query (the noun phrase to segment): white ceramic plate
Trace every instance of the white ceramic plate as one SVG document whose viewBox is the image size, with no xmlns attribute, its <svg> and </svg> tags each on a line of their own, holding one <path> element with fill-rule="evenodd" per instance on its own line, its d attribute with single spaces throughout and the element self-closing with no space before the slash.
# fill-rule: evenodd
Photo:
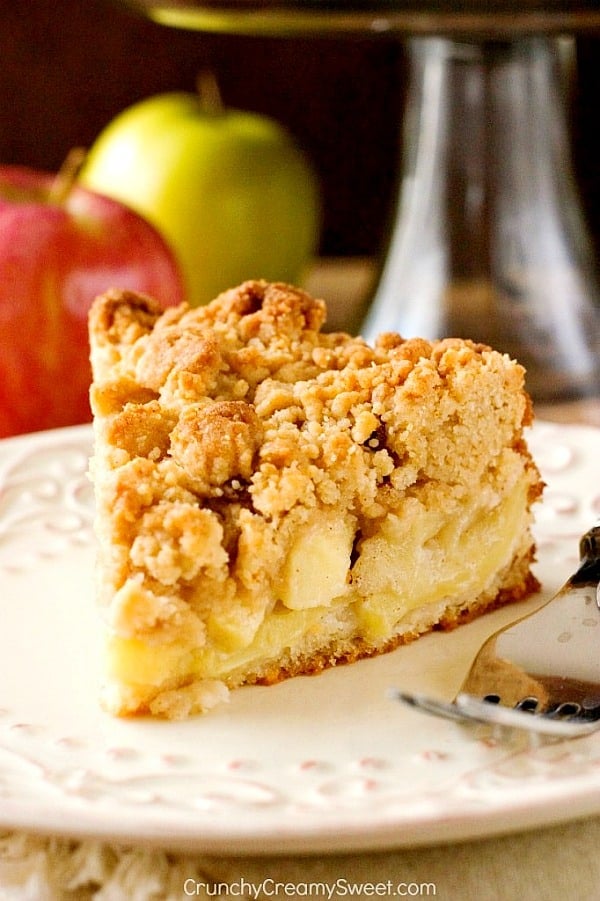
<svg viewBox="0 0 600 901">
<path fill-rule="evenodd" d="M 523 612 L 523 605 L 499 611 L 452 633 L 431 635 L 383 657 L 274 686 L 246 688 L 234 693 L 230 703 L 206 716 L 181 723 L 112 719 L 97 705 L 96 614 L 93 597 L 92 496 L 86 473 L 91 440 L 89 428 L 83 427 L 0 441 L 0 826 L 117 841 L 136 841 L 172 849 L 227 853 L 377 849 L 457 840 L 544 825 L 600 811 L 600 733 L 576 741 L 531 743 L 524 736 L 499 737 L 481 727 L 464 727 L 403 708 L 387 698 L 386 689 L 393 685 L 450 697 L 456 691 L 475 651 L 489 633 Z M 597 480 L 600 430 L 539 423 L 530 440 L 549 487 L 537 518 L 540 575 L 546 597 L 558 587 L 576 564 L 578 537 L 600 517 L 600 487 Z"/>
</svg>

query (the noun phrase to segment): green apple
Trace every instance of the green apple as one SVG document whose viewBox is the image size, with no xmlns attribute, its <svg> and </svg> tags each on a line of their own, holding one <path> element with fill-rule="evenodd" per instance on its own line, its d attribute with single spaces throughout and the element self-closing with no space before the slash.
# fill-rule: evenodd
<svg viewBox="0 0 600 901">
<path fill-rule="evenodd" d="M 318 244 L 320 217 L 319 190 L 315 172 L 288 132 L 272 119 L 253 113 L 223 108 L 208 87 L 196 93 L 174 92 L 150 97 L 124 110 L 102 131 L 90 149 L 79 178 L 84 186 L 128 204 L 156 227 L 170 245 L 183 272 L 187 299 L 193 306 L 206 303 L 222 291 L 252 277 L 300 283 Z"/>
</svg>

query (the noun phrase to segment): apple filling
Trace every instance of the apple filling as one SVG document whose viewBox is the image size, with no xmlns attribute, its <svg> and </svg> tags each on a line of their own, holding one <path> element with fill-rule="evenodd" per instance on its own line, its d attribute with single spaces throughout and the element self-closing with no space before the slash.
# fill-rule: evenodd
<svg viewBox="0 0 600 901">
<path fill-rule="evenodd" d="M 193 649 L 177 641 L 162 645 L 147 644 L 143 640 L 112 635 L 108 645 L 108 670 L 112 679 L 145 687 L 155 687 L 191 678 L 222 679 L 234 686 L 251 665 L 260 681 L 274 661 L 293 660 L 297 654 L 309 656 L 316 648 L 358 639 L 368 646 L 402 633 L 404 617 L 417 608 L 435 607 L 450 598 L 454 605 L 479 596 L 492 587 L 497 573 L 511 564 L 521 538 L 519 527 L 527 507 L 528 482 L 522 479 L 493 509 L 481 506 L 478 497 L 460 506 L 450 524 L 442 511 L 429 510 L 415 498 L 408 498 L 403 513 L 387 515 L 375 533 L 363 538 L 356 535 L 351 520 L 320 515 L 297 536 L 288 553 L 279 579 L 274 580 L 273 604 L 251 636 L 237 632 L 237 647 L 230 630 L 225 638 L 213 633 L 203 647 Z"/>
</svg>

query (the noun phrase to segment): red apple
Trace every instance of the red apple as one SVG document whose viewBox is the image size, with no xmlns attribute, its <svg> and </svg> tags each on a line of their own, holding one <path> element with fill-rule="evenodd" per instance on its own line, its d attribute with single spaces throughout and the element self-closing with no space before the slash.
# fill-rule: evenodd
<svg viewBox="0 0 600 901">
<path fill-rule="evenodd" d="M 138 290 L 152 295 L 166 307 L 183 299 L 182 279 L 172 253 L 154 227 L 122 203 L 73 185 L 64 197 L 56 197 L 57 176 L 17 166 L 0 166 L 0 437 L 89 421 L 90 415 L 88 396 L 90 377 L 87 314 L 94 296 L 112 287 Z"/>
</svg>

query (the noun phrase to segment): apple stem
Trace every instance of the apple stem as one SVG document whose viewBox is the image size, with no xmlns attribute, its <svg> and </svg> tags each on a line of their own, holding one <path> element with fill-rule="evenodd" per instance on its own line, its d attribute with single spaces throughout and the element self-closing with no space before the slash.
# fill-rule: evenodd
<svg viewBox="0 0 600 901">
<path fill-rule="evenodd" d="M 48 202 L 56 205 L 60 205 L 64 203 L 72 190 L 85 159 L 86 153 L 85 149 L 80 147 L 75 147 L 70 150 L 67 156 L 53 180 L 48 195 Z"/>
<path fill-rule="evenodd" d="M 196 88 L 203 111 L 209 114 L 217 115 L 222 114 L 224 110 L 224 106 L 221 93 L 215 73 L 207 69 L 201 71 L 198 75 L 196 81 Z"/>
</svg>

